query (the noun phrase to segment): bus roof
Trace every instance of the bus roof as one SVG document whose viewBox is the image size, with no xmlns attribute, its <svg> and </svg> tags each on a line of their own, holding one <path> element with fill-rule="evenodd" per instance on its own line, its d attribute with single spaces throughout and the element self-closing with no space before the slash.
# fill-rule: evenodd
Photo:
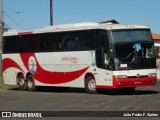
<svg viewBox="0 0 160 120">
<path fill-rule="evenodd" d="M 95 23 L 91 22 L 89 23 L 77 23 L 71 24 L 57 25 L 45 27 L 44 28 L 31 31 L 22 31 L 10 30 L 4 33 L 3 36 L 21 35 L 32 34 L 44 33 L 55 32 L 71 31 L 81 30 L 92 29 L 104 29 L 108 30 L 121 29 L 146 29 L 150 27 L 139 25 L 135 25 L 125 24 L 121 24 L 105 23 Z"/>
</svg>

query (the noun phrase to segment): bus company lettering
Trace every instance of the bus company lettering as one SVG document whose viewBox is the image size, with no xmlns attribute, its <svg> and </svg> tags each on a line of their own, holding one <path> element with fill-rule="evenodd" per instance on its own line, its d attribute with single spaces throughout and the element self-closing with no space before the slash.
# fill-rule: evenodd
<svg viewBox="0 0 160 120">
<path fill-rule="evenodd" d="M 62 62 L 69 62 L 73 64 L 77 64 L 78 60 L 78 58 L 76 57 L 62 57 Z"/>
</svg>

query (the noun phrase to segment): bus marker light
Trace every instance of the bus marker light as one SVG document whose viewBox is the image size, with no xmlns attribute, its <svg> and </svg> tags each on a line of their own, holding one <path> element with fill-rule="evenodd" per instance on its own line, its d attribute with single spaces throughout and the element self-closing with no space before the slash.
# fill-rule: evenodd
<svg viewBox="0 0 160 120">
<path fill-rule="evenodd" d="M 127 83 L 123 82 L 119 82 L 118 85 L 125 85 Z"/>
<path fill-rule="evenodd" d="M 150 77 L 154 77 L 158 75 L 155 73 L 149 73 L 148 76 Z"/>
<path fill-rule="evenodd" d="M 116 78 L 114 79 L 123 78 L 127 78 L 127 75 L 117 75 L 112 77 Z"/>
<path fill-rule="evenodd" d="M 134 84 L 141 84 L 143 82 L 134 82 Z"/>
<path fill-rule="evenodd" d="M 157 81 L 151 80 L 147 83 L 150 84 L 156 84 L 156 82 Z"/>
</svg>

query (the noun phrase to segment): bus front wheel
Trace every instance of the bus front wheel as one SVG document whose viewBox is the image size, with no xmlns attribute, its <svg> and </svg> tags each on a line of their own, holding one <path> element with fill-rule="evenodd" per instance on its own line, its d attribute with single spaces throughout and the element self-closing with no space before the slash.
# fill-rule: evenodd
<svg viewBox="0 0 160 120">
<path fill-rule="evenodd" d="M 27 78 L 27 85 L 28 91 L 35 91 L 36 90 L 35 83 L 34 79 L 32 75 L 29 75 Z"/>
<path fill-rule="evenodd" d="M 88 76 L 85 81 L 85 88 L 87 93 L 90 94 L 96 94 L 97 92 L 95 79 L 91 76 Z"/>
<path fill-rule="evenodd" d="M 19 85 L 18 83 L 19 87 L 19 89 L 25 91 L 27 90 L 27 84 L 26 80 L 25 80 L 23 75 L 19 75 L 18 78 Z"/>
</svg>

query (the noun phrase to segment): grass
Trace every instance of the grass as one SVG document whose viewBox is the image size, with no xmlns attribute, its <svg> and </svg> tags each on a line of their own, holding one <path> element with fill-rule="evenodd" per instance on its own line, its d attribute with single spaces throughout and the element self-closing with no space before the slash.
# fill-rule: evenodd
<svg viewBox="0 0 160 120">
<path fill-rule="evenodd" d="M 0 76 L 0 89 L 7 89 L 8 86 L 4 84 L 3 79 L 2 81 L 2 76 Z"/>
<path fill-rule="evenodd" d="M 10 86 L 4 84 L 2 77 L 1 75 L 0 78 L 0 89 L 10 89 Z"/>
</svg>

